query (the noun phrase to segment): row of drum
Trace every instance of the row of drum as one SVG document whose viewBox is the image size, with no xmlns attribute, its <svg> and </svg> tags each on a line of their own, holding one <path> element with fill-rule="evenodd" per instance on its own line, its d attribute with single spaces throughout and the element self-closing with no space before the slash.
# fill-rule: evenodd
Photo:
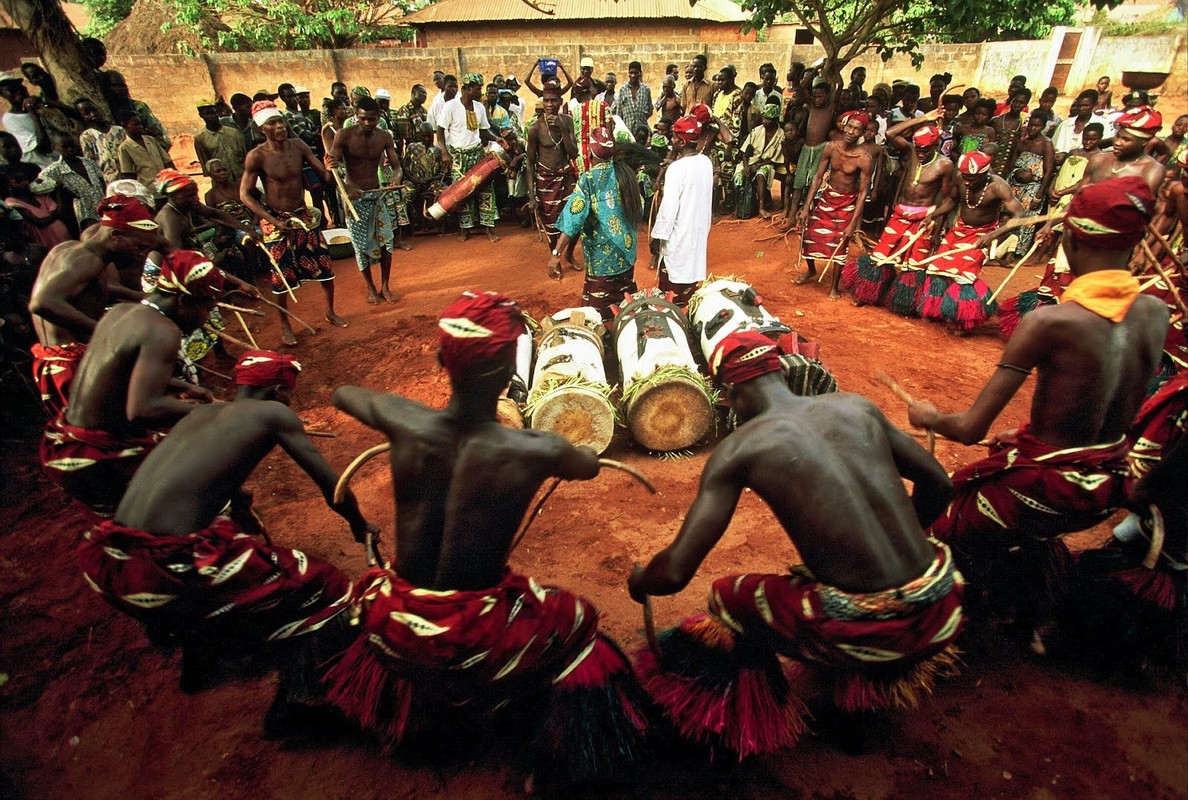
<svg viewBox="0 0 1188 800">
<path fill-rule="evenodd" d="M 610 446 L 618 423 L 624 425 L 635 442 L 651 452 L 682 451 L 706 439 L 717 418 L 717 397 L 704 369 L 718 343 L 732 332 L 747 329 L 759 330 L 775 340 L 799 342 L 794 332 L 766 310 L 758 293 L 743 281 L 710 277 L 690 299 L 687 314 L 656 289 L 629 295 L 609 324 L 594 307 L 567 308 L 544 318 L 517 341 L 516 370 L 499 410 L 503 424 L 555 432 L 577 445 L 588 445 L 601 454 Z M 794 352 L 783 357 L 790 387 L 800 395 L 838 390 L 835 382 L 810 348 L 805 356 Z"/>
</svg>

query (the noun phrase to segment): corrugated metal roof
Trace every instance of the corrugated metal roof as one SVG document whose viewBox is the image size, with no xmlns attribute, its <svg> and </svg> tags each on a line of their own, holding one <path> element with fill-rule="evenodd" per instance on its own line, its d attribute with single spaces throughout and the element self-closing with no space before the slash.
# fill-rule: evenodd
<svg viewBox="0 0 1188 800">
<path fill-rule="evenodd" d="M 678 19 L 714 22 L 745 22 L 750 16 L 731 0 L 695 0 L 692 6 L 689 0 L 534 0 L 535 4 L 543 8 L 552 8 L 553 14 L 547 14 L 520 0 L 442 0 L 404 17 L 400 22 L 415 25 L 439 23 L 463 23 L 501 21 L 546 21 L 606 19 Z"/>
</svg>

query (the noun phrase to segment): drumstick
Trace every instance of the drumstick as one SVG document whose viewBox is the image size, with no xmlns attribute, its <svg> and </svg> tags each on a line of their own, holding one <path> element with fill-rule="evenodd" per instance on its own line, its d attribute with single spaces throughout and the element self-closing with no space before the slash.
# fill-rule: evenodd
<svg viewBox="0 0 1188 800">
<path fill-rule="evenodd" d="M 341 474 L 334 490 L 333 501 L 336 504 L 342 503 L 351 479 L 356 472 L 369 460 L 373 457 L 387 451 L 391 448 L 391 442 L 385 442 L 366 449 L 356 457 Z"/>
<path fill-rule="evenodd" d="M 208 325 L 204 325 L 203 329 L 217 337 L 230 342 L 245 349 L 259 349 L 253 347 L 247 343 L 223 331 L 218 330 Z"/>
<path fill-rule="evenodd" d="M 890 377 L 887 373 L 881 371 L 877 371 L 873 374 L 875 378 L 886 385 L 892 392 L 909 406 L 915 402 L 912 396 L 894 379 Z M 930 428 L 926 429 L 928 446 L 930 454 L 934 454 L 935 450 L 935 432 Z"/>
<path fill-rule="evenodd" d="M 204 366 L 196 361 L 192 364 L 198 369 L 218 377 L 230 381 L 235 380 L 230 376 Z"/>
<path fill-rule="evenodd" d="M 1145 254 L 1150 260 L 1156 271 L 1160 277 L 1168 286 L 1174 302 L 1182 314 L 1188 317 L 1188 308 L 1171 278 L 1156 257 L 1148 244 L 1145 240 L 1141 242 L 1141 246 Z"/>
<path fill-rule="evenodd" d="M 940 258 L 957 255 L 961 253 L 968 252 L 974 250 L 983 249 L 974 244 L 962 245 L 946 251 L 936 253 L 922 259 L 915 263 L 917 267 L 926 265 Z"/>
<path fill-rule="evenodd" d="M 848 246 L 849 240 L 843 236 L 827 261 L 818 277 L 818 283 L 821 283 L 826 275 L 829 271 L 843 246 L 846 246 L 848 251 Z"/>
<path fill-rule="evenodd" d="M 260 317 L 266 317 L 265 313 L 256 309 L 233 305 L 226 303 L 220 302 L 216 304 L 220 308 Z"/>
<path fill-rule="evenodd" d="M 1039 239 L 1037 236 L 1030 249 L 1014 265 L 997 289 L 993 292 L 988 301 L 987 305 L 993 304 L 1023 264 L 1034 254 L 1040 243 Z"/>
<path fill-rule="evenodd" d="M 645 596 L 643 603 L 643 613 L 645 634 L 649 648 L 658 662 L 662 659 L 662 654 L 656 633 L 655 626 L 653 609 L 650 596 Z M 635 567 L 639 567 L 638 562 Z"/>
<path fill-rule="evenodd" d="M 884 261 L 889 262 L 897 261 L 898 257 L 911 248 L 926 230 L 930 230 L 933 223 L 931 222 L 927 225 L 921 225 L 919 229 L 910 237 L 907 242 L 896 251 L 885 258 Z M 930 207 L 928 212 L 930 212 L 936 207 Z"/>
<path fill-rule="evenodd" d="M 599 465 L 621 471 L 629 475 L 646 488 L 653 494 L 657 494 L 658 491 L 648 478 L 641 472 L 621 462 L 615 460 L 604 458 L 599 458 Z"/>
<path fill-rule="evenodd" d="M 1172 261 L 1177 268 L 1182 271 L 1185 269 L 1185 265 L 1175 253 L 1166 238 L 1149 222 L 1147 226 L 1149 233 L 1153 234 L 1156 239 L 1161 245 Z"/>
<path fill-rule="evenodd" d="M 272 255 L 266 244 L 261 248 L 272 267 L 280 279 L 286 291 L 294 303 L 298 301 L 291 287 L 288 283 L 279 264 Z"/>
<path fill-rule="evenodd" d="M 1143 567 L 1150 571 L 1154 569 L 1162 552 L 1165 536 L 1165 524 L 1161 513 L 1156 505 L 1150 504 L 1149 509 L 1152 516 L 1152 524 L 1153 530 L 1148 551 L 1142 563 Z"/>
<path fill-rule="evenodd" d="M 260 349 L 251 331 L 241 313 L 237 310 L 233 312 L 244 331 L 251 345 L 252 349 Z"/>
<path fill-rule="evenodd" d="M 331 438 L 336 438 L 336 434 L 332 432 L 315 430 L 305 429 L 305 433 L 310 437 Z"/>
<path fill-rule="evenodd" d="M 907 431 L 903 431 L 915 438 L 926 438 L 926 432 Z M 958 440 L 951 437 L 946 436 L 942 434 L 937 434 L 940 438 L 966 446 L 974 446 L 972 445 L 966 445 Z M 989 446 L 994 443 L 988 439 L 982 439 L 975 443 L 978 446 Z"/>
<path fill-rule="evenodd" d="M 357 223 L 360 219 L 350 198 L 344 183 L 337 170 L 333 168 L 329 170 L 333 176 L 345 203 L 347 210 Z"/>
</svg>

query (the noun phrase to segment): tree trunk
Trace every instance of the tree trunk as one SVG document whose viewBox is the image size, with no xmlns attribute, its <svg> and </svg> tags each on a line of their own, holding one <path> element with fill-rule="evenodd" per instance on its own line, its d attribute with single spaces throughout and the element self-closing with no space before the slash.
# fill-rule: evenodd
<svg viewBox="0 0 1188 800">
<path fill-rule="evenodd" d="M 66 103 L 85 98 L 92 100 L 105 116 L 110 117 L 110 112 L 100 87 L 97 72 L 91 67 L 84 54 L 79 37 L 57 0 L 0 0 L 0 4 L 34 45 L 45 68 L 55 80 L 61 100 Z"/>
</svg>

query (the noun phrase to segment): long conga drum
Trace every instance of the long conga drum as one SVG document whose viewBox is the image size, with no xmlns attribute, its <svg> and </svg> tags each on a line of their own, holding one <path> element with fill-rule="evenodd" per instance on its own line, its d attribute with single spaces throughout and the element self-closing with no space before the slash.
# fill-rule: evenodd
<svg viewBox="0 0 1188 800">
<path fill-rule="evenodd" d="M 623 391 L 622 398 L 628 428 L 634 440 L 649 450 L 667 452 L 686 449 L 704 438 L 709 431 L 713 421 L 712 391 L 705 378 L 699 373 L 689 342 L 690 335 L 684 313 L 655 290 L 636 293 L 615 318 L 614 325 L 615 346 L 620 366 Z"/>
<path fill-rule="evenodd" d="M 762 298 L 754 288 L 745 282 L 729 278 L 715 278 L 711 275 L 690 298 L 687 308 L 687 313 L 693 338 L 707 362 L 719 342 L 732 333 L 744 330 L 758 330 L 774 340 L 792 331 L 763 306 Z"/>
<path fill-rule="evenodd" d="M 497 402 L 497 417 L 500 423 L 506 427 L 520 429 L 525 428 L 523 410 L 528 400 L 533 352 L 533 336 L 531 328 L 527 328 L 516 340 L 515 368 L 508 387 Z"/>
<path fill-rule="evenodd" d="M 588 445 L 601 454 L 613 439 L 616 417 L 603 362 L 605 325 L 597 309 L 585 307 L 563 310 L 543 319 L 537 343 L 537 358 L 525 409 L 532 428 L 557 433 L 576 445 Z"/>
<path fill-rule="evenodd" d="M 479 162 L 443 191 L 436 201 L 427 211 L 434 220 L 440 220 L 482 187 L 504 164 L 502 154 L 495 152 L 488 152 Z"/>
</svg>

